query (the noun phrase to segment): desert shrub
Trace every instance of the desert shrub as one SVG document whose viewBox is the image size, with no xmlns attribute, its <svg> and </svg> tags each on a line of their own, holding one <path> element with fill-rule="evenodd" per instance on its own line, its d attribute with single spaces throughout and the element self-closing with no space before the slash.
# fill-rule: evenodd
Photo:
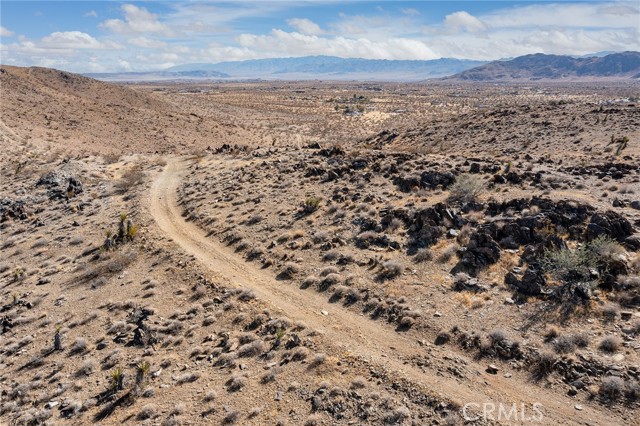
<svg viewBox="0 0 640 426">
<path fill-rule="evenodd" d="M 70 355 L 74 355 L 82 353 L 86 351 L 87 349 L 87 344 L 85 339 L 80 337 L 76 339 L 70 350 Z"/>
<path fill-rule="evenodd" d="M 203 397 L 203 401 L 206 402 L 210 402 L 214 401 L 217 397 L 217 395 L 215 391 L 210 391 Z"/>
<path fill-rule="evenodd" d="M 316 367 L 325 363 L 327 359 L 327 358 L 326 354 L 322 353 L 317 353 L 314 357 L 310 364 L 310 367 Z"/>
<path fill-rule="evenodd" d="M 576 333 L 572 335 L 572 339 L 576 346 L 580 348 L 587 348 L 590 342 L 590 337 L 588 333 L 584 332 L 579 332 L 581 333 Z"/>
<path fill-rule="evenodd" d="M 336 274 L 340 271 L 335 267 L 334 266 L 330 266 L 325 268 L 320 272 L 320 276 L 322 277 L 325 277 L 330 274 Z"/>
<path fill-rule="evenodd" d="M 485 190 L 485 185 L 479 177 L 474 175 L 465 174 L 458 177 L 455 183 L 451 186 L 448 198 L 448 202 L 456 202 L 465 204 L 476 200 Z"/>
<path fill-rule="evenodd" d="M 416 320 L 412 317 L 408 316 L 404 316 L 402 317 L 401 317 L 398 323 L 400 327 L 404 329 L 408 329 L 414 325 Z"/>
<path fill-rule="evenodd" d="M 303 346 L 302 346 L 295 349 L 292 355 L 292 360 L 295 361 L 302 361 L 304 360 L 308 357 L 310 353 L 309 349 Z"/>
<path fill-rule="evenodd" d="M 546 328 L 546 330 L 544 336 L 546 341 L 550 341 L 554 339 L 560 335 L 560 329 L 556 326 L 551 325 Z"/>
<path fill-rule="evenodd" d="M 310 214 L 314 212 L 319 208 L 321 200 L 321 198 L 313 196 L 305 199 L 302 206 L 304 214 Z"/>
<path fill-rule="evenodd" d="M 331 273 L 327 275 L 318 283 L 317 289 L 320 291 L 325 291 L 331 287 L 331 286 L 335 285 L 340 282 L 341 278 L 339 274 Z"/>
<path fill-rule="evenodd" d="M 229 408 L 228 407 L 227 412 L 222 421 L 223 424 L 233 424 L 237 422 L 240 417 L 240 413 L 237 411 Z"/>
<path fill-rule="evenodd" d="M 256 298 L 255 293 L 250 289 L 244 289 L 238 294 L 238 299 L 242 301 L 250 301 Z"/>
<path fill-rule="evenodd" d="M 621 339 L 616 336 L 605 336 L 600 342 L 598 348 L 602 351 L 608 353 L 614 353 L 620 348 L 621 344 Z"/>
<path fill-rule="evenodd" d="M 409 409 L 405 406 L 401 406 L 391 411 L 384 414 L 383 419 L 385 424 L 400 424 L 410 417 L 411 414 Z"/>
<path fill-rule="evenodd" d="M 459 248 L 460 247 L 456 244 L 449 244 L 445 249 L 440 255 L 437 260 L 438 262 L 443 263 L 449 262 L 454 255 L 458 252 Z"/>
<path fill-rule="evenodd" d="M 554 345 L 554 350 L 558 353 L 563 354 L 570 353 L 574 351 L 576 346 L 572 335 L 561 335 L 555 340 Z"/>
<path fill-rule="evenodd" d="M 387 229 L 393 232 L 397 231 L 400 228 L 405 224 L 401 220 L 397 218 L 394 218 L 388 223 L 387 228 Z"/>
<path fill-rule="evenodd" d="M 351 381 L 350 388 L 353 389 L 362 389 L 366 387 L 366 381 L 364 378 L 360 377 L 356 377 Z"/>
<path fill-rule="evenodd" d="M 426 248 L 420 248 L 416 253 L 414 257 L 414 262 L 419 263 L 420 263 L 433 260 L 433 255 L 430 249 Z"/>
<path fill-rule="evenodd" d="M 260 222 L 264 219 L 262 215 L 258 214 L 254 214 L 256 215 L 252 215 L 247 221 L 247 225 L 254 225 Z"/>
<path fill-rule="evenodd" d="M 250 357 L 259 355 L 263 350 L 264 345 L 262 340 L 256 340 L 252 342 L 243 345 L 238 348 L 238 355 L 242 357 Z"/>
<path fill-rule="evenodd" d="M 200 378 L 200 373 L 196 372 L 192 373 L 185 373 L 181 375 L 176 378 L 176 382 L 179 384 L 191 383 L 194 382 Z"/>
<path fill-rule="evenodd" d="M 489 335 L 488 335 L 490 339 L 492 344 L 497 344 L 505 342 L 508 340 L 508 335 L 505 330 L 500 329 L 497 329 L 490 331 Z"/>
<path fill-rule="evenodd" d="M 595 258 L 599 260 L 602 263 L 607 264 L 617 255 L 621 255 L 625 253 L 624 249 L 618 242 L 607 236 L 600 236 L 587 244 L 587 248 Z"/>
<path fill-rule="evenodd" d="M 290 262 L 286 264 L 285 265 L 281 272 L 280 271 L 279 277 L 283 279 L 291 279 L 297 274 L 300 272 L 300 267 L 296 264 L 292 262 Z"/>
<path fill-rule="evenodd" d="M 546 376 L 552 372 L 557 359 L 555 354 L 551 352 L 542 352 L 538 357 L 534 366 L 533 373 L 536 378 L 541 378 Z"/>
<path fill-rule="evenodd" d="M 567 248 L 563 249 L 547 251 L 541 260 L 544 269 L 557 279 L 566 282 L 592 282 L 591 271 L 597 267 L 597 262 L 585 245 L 573 250 Z"/>
<path fill-rule="evenodd" d="M 393 260 L 389 260 L 382 263 L 381 277 L 388 279 L 392 279 L 397 277 L 401 275 L 404 271 L 404 266 L 400 262 Z"/>
<path fill-rule="evenodd" d="M 609 303 L 602 307 L 602 314 L 604 318 L 608 321 L 613 321 L 618 316 L 619 310 L 619 306 L 613 303 Z"/>
<path fill-rule="evenodd" d="M 632 401 L 637 401 L 640 397 L 640 383 L 636 380 L 630 380 L 626 385 L 625 394 L 628 399 Z"/>
<path fill-rule="evenodd" d="M 144 182 L 145 177 L 145 173 L 138 167 L 133 167 L 128 170 L 124 172 L 119 180 L 116 185 L 116 189 L 117 189 L 119 193 L 124 194 L 128 192 L 136 186 Z"/>
<path fill-rule="evenodd" d="M 599 393 L 602 397 L 608 400 L 613 401 L 619 398 L 622 394 L 625 389 L 625 385 L 623 379 L 619 377 L 614 376 L 610 376 L 604 378 L 600 384 Z"/>
<path fill-rule="evenodd" d="M 247 381 L 246 377 L 239 375 L 233 375 L 227 382 L 227 390 L 230 392 L 235 392 L 240 390 L 246 385 Z"/>
<path fill-rule="evenodd" d="M 155 404 L 150 403 L 143 406 L 138 414 L 138 418 L 139 420 L 143 420 L 157 417 L 159 415 L 158 410 L 159 412 L 158 406 Z"/>
</svg>

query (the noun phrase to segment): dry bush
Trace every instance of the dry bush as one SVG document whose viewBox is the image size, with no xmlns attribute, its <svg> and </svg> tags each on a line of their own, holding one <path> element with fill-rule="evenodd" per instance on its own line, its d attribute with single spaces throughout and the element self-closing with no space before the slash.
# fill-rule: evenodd
<svg viewBox="0 0 640 426">
<path fill-rule="evenodd" d="M 145 178 L 145 174 L 140 167 L 133 167 L 123 173 L 121 177 L 118 181 L 116 186 L 117 191 L 121 194 L 125 194 L 127 193 L 136 186 L 144 182 Z"/>
<path fill-rule="evenodd" d="M 458 177 L 455 183 L 451 186 L 448 198 L 447 199 L 448 202 L 455 202 L 463 204 L 475 201 L 485 190 L 485 186 L 483 181 L 479 177 L 474 175 L 465 174 Z"/>
<path fill-rule="evenodd" d="M 380 276 L 386 279 L 392 279 L 397 277 L 401 275 L 404 271 L 404 266 L 400 262 L 393 260 L 389 260 L 382 263 L 382 270 Z"/>
<path fill-rule="evenodd" d="M 616 336 L 606 336 L 599 342 L 598 348 L 602 351 L 608 353 L 613 353 L 619 350 L 621 343 L 621 339 Z"/>
</svg>

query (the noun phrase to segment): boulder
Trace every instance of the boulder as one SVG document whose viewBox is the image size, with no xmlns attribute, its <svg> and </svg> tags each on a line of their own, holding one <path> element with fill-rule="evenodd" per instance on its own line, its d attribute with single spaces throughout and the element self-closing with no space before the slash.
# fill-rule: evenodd
<svg viewBox="0 0 640 426">
<path fill-rule="evenodd" d="M 451 273 L 466 272 L 472 276 L 476 276 L 480 270 L 484 269 L 488 265 L 496 263 L 500 257 L 500 247 L 487 232 L 479 231 L 471 236 L 469 243 L 462 254 L 458 264 L 452 269 Z"/>
<path fill-rule="evenodd" d="M 600 236 L 607 236 L 621 242 L 633 234 L 633 227 L 627 219 L 621 215 L 613 211 L 610 210 L 603 213 L 597 212 L 592 215 L 586 231 L 586 236 L 588 240 L 592 240 Z"/>
</svg>

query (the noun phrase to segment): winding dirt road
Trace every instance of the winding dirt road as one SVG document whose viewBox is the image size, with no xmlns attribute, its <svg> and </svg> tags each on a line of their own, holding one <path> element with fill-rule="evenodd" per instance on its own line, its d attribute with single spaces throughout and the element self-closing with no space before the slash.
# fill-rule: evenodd
<svg viewBox="0 0 640 426">
<path fill-rule="evenodd" d="M 434 369 L 415 366 L 409 361 L 414 356 L 427 354 L 412 335 L 399 333 L 385 323 L 369 319 L 358 312 L 328 302 L 326 295 L 309 290 L 301 290 L 295 286 L 275 280 L 271 271 L 260 269 L 246 262 L 227 247 L 206 235 L 205 231 L 182 217 L 177 198 L 177 190 L 189 164 L 188 160 L 170 157 L 165 168 L 153 183 L 150 196 L 150 213 L 165 236 L 171 239 L 183 250 L 194 257 L 228 285 L 240 288 L 250 288 L 260 300 L 271 306 L 273 310 L 294 320 L 300 320 L 322 333 L 329 347 L 333 347 L 340 353 L 347 353 L 384 368 L 393 376 L 405 378 L 427 392 L 462 405 L 469 403 L 482 404 L 486 402 L 511 404 L 522 403 L 531 408 L 534 403 L 541 404 L 544 417 L 541 422 L 511 420 L 500 422 L 506 424 L 584 425 L 598 425 L 631 424 L 612 411 L 595 409 L 587 404 L 579 411 L 574 408 L 577 401 L 524 379 L 509 378 L 485 373 L 486 362 L 477 362 L 450 346 L 433 348 L 429 356 L 440 358 L 432 360 L 434 364 L 448 365 L 444 358 L 447 354 L 462 358 L 471 372 L 466 379 L 443 377 Z"/>
</svg>

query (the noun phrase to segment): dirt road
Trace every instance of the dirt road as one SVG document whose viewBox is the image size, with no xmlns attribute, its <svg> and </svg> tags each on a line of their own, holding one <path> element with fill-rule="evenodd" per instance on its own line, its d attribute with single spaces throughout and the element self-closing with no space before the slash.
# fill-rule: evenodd
<svg viewBox="0 0 640 426">
<path fill-rule="evenodd" d="M 326 295 L 275 280 L 271 271 L 260 269 L 244 260 L 230 249 L 212 238 L 194 224 L 183 219 L 177 199 L 177 189 L 189 163 L 186 159 L 168 158 L 166 167 L 158 176 L 152 186 L 149 203 L 150 213 L 163 233 L 187 253 L 193 256 L 229 286 L 252 289 L 258 298 L 271 306 L 273 310 L 294 320 L 300 320 L 323 334 L 323 339 L 341 353 L 346 352 L 384 368 L 394 376 L 403 377 L 422 388 L 463 406 L 468 403 L 475 403 L 477 408 L 486 402 L 511 404 L 522 403 L 529 407 L 538 402 L 544 416 L 541 422 L 502 421 L 503 424 L 598 425 L 630 424 L 614 412 L 599 410 L 583 403 L 583 410 L 575 410 L 576 401 L 559 393 L 530 382 L 485 373 L 486 361 L 478 362 L 452 347 L 436 347 L 429 356 L 442 357 L 434 360 L 433 364 L 446 364 L 445 355 L 453 353 L 464 360 L 471 373 L 467 379 L 444 377 L 434 369 L 418 367 L 407 361 L 417 355 L 426 355 L 425 351 L 411 335 L 399 333 L 389 326 L 378 321 L 374 321 L 354 310 L 328 303 Z"/>
</svg>

